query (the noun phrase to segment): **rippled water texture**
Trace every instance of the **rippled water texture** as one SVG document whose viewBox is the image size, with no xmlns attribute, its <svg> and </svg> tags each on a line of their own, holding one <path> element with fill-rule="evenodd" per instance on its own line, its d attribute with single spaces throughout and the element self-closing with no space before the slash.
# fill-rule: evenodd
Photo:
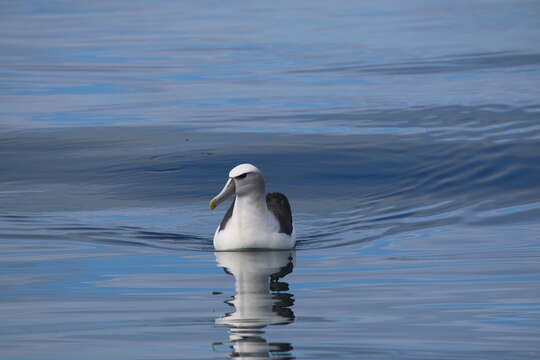
<svg viewBox="0 0 540 360">
<path fill-rule="evenodd" d="M 224 358 L 321 359 L 529 359 L 540 357 L 540 29 L 538 1 L 410 1 L 316 2 L 119 1 L 3 1 L 0 8 L 0 349 L 5 359 L 220 359 Z M 223 187 L 229 169 L 241 162 L 255 163 L 265 174 L 268 190 L 286 193 L 293 207 L 298 244 L 293 252 L 213 253 L 212 235 L 227 206 L 209 212 L 208 201 Z"/>
</svg>

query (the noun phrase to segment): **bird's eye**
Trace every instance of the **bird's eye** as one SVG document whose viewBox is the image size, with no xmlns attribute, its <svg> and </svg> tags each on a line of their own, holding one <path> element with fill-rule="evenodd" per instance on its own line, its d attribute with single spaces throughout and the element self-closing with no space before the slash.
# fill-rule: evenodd
<svg viewBox="0 0 540 360">
<path fill-rule="evenodd" d="M 247 175 L 247 173 L 245 173 L 236 177 L 238 179 L 244 179 Z"/>
</svg>

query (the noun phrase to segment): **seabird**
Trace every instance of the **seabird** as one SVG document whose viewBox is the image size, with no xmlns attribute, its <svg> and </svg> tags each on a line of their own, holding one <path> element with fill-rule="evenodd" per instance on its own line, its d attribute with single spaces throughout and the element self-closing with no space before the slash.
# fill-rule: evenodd
<svg viewBox="0 0 540 360">
<path fill-rule="evenodd" d="M 242 164 L 233 168 L 229 173 L 229 179 L 219 194 L 210 201 L 210 209 L 213 209 L 229 197 L 235 194 L 235 198 L 215 232 L 213 241 L 215 249 L 219 251 L 250 249 L 292 249 L 296 243 L 290 205 L 286 196 L 278 192 L 265 194 L 265 182 L 261 171 L 252 164 Z"/>
</svg>

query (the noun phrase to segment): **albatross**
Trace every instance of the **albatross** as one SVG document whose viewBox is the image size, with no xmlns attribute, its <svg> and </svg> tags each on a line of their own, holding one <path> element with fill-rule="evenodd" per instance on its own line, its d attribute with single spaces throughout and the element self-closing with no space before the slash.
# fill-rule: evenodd
<svg viewBox="0 0 540 360">
<path fill-rule="evenodd" d="M 261 171 L 252 164 L 240 164 L 232 169 L 229 173 L 229 178 L 220 193 L 211 200 L 209 205 L 212 210 L 226 199 L 234 195 L 236 196 L 215 232 L 213 241 L 215 250 L 221 251 L 250 249 L 292 249 L 296 243 L 290 205 L 286 196 L 277 192 L 265 194 L 265 182 Z"/>
</svg>

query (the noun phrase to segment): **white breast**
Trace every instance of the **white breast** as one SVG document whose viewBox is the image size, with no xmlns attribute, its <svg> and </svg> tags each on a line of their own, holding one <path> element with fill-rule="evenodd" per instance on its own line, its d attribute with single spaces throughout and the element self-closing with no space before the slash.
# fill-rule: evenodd
<svg viewBox="0 0 540 360">
<path fill-rule="evenodd" d="M 256 198 L 249 196 L 244 197 L 237 197 L 234 206 L 233 213 L 225 228 L 220 231 L 217 227 L 214 237 L 214 246 L 217 251 L 261 248 L 259 249 L 289 249 L 294 247 L 295 241 L 294 232 L 290 235 L 279 232 L 280 226 L 276 218 L 267 208 L 265 198 Z"/>
</svg>

